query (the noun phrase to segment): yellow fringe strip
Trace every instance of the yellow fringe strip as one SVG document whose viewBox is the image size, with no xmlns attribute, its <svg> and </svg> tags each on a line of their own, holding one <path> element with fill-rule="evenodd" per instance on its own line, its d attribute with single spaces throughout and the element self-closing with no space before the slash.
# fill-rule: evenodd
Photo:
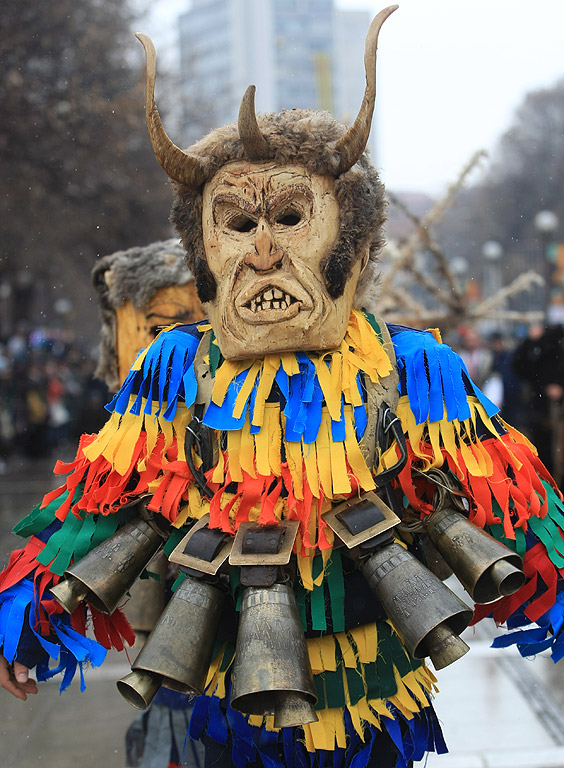
<svg viewBox="0 0 564 768">
<path fill-rule="evenodd" d="M 389 375 L 393 368 L 393 355 L 380 340 L 362 313 L 353 309 L 345 337 L 339 349 L 320 354 L 308 353 L 309 358 L 315 366 L 319 383 L 329 412 L 334 420 L 340 420 L 341 394 L 346 402 L 354 407 L 362 403 L 356 380 L 358 372 L 362 371 L 375 383 Z M 288 376 L 299 373 L 299 364 L 295 353 L 288 352 L 280 354 L 271 354 L 257 360 L 224 360 L 216 371 L 211 400 L 221 407 L 230 384 L 242 371 L 249 371 L 236 399 L 233 416 L 240 417 L 248 397 L 258 379 L 253 418 L 253 425 L 262 427 L 264 408 L 278 369 L 282 366 Z"/>
<path fill-rule="evenodd" d="M 124 475 L 130 467 L 135 447 L 141 431 L 145 431 L 147 438 L 147 453 L 140 458 L 138 469 L 145 469 L 147 457 L 152 453 L 159 434 L 163 434 L 165 438 L 164 446 L 162 451 L 163 457 L 175 441 L 178 452 L 178 460 L 185 461 L 184 442 L 184 432 L 191 419 L 191 412 L 179 401 L 174 419 L 171 423 L 160 416 L 143 414 L 146 400 L 143 399 L 140 415 L 130 414 L 129 409 L 135 400 L 135 396 L 131 396 L 127 411 L 122 415 L 114 412 L 107 423 L 98 434 L 95 440 L 84 449 L 84 455 L 91 463 L 102 455 L 120 475 Z"/>
<path fill-rule="evenodd" d="M 431 697 L 436 688 L 434 676 L 423 666 L 401 677 L 396 668 L 395 675 L 398 691 L 388 699 L 372 699 L 362 698 L 353 705 L 350 700 L 346 676 L 343 669 L 343 681 L 347 709 L 354 727 L 359 736 L 363 737 L 366 723 L 381 729 L 381 719 L 394 717 L 387 706 L 388 701 L 407 719 L 411 719 L 424 708 L 430 705 L 427 696 Z M 304 725 L 305 742 L 307 751 L 312 752 L 322 749 L 329 750 L 346 746 L 345 738 L 343 708 L 328 708 L 316 711 L 318 722 Z M 248 718 L 251 725 L 262 725 L 262 718 L 253 716 Z M 265 718 L 265 727 L 269 730 L 274 730 L 272 718 Z"/>
<path fill-rule="evenodd" d="M 399 401 L 397 413 L 416 457 L 421 460 L 424 470 L 442 466 L 444 459 L 441 448 L 445 450 L 460 470 L 466 469 L 474 476 L 490 476 L 493 471 L 492 459 L 477 435 L 477 419 L 479 418 L 492 437 L 499 438 L 499 434 L 482 405 L 474 395 L 467 398 L 472 416 L 462 421 L 455 419 L 448 422 L 445 411 L 442 421 L 417 423 L 410 407 L 408 397 L 404 396 Z M 459 458 L 463 461 L 463 467 L 459 462 Z M 516 465 L 521 465 L 515 457 Z M 431 454 L 427 451 L 430 444 Z"/>
<path fill-rule="evenodd" d="M 372 699 L 362 698 L 353 705 L 350 700 L 347 679 L 344 668 L 355 669 L 363 676 L 362 664 L 375 662 L 378 654 L 377 631 L 376 623 L 332 635 L 306 640 L 314 674 L 321 674 L 325 671 L 337 671 L 336 648 L 338 644 L 343 660 L 342 667 L 346 706 L 356 732 L 363 738 L 366 723 L 381 729 L 381 719 L 394 717 L 387 706 L 388 701 L 407 719 L 412 719 L 414 715 L 429 705 L 429 700 L 437 691 L 436 678 L 432 671 L 424 665 L 402 676 L 394 669 L 397 692 L 388 699 Z M 304 725 L 306 749 L 311 752 L 323 749 L 332 751 L 336 747 L 344 748 L 346 744 L 343 713 L 343 708 L 328 708 L 316 711 L 318 722 Z M 226 695 L 225 672 L 220 672 L 226 650 L 225 645 L 210 666 L 206 683 L 206 695 L 222 698 Z M 249 724 L 258 727 L 264 726 L 268 731 L 275 731 L 272 715 L 265 717 L 254 715 L 248 717 Z M 227 667 L 232 663 L 232 658 Z"/>
<path fill-rule="evenodd" d="M 241 483 L 246 472 L 250 477 L 281 475 L 282 455 L 288 461 L 295 498 L 304 501 L 306 480 L 316 499 L 333 500 L 351 495 L 353 478 L 363 491 L 375 489 L 371 471 L 366 464 L 355 433 L 353 409 L 363 402 L 355 379 L 360 369 L 375 382 L 388 375 L 392 369 L 390 357 L 384 346 L 361 313 L 353 311 L 344 341 L 338 350 L 312 356 L 327 405 L 323 409 L 319 436 L 314 444 L 284 442 L 285 418 L 278 403 L 267 402 L 279 366 L 290 376 L 300 372 L 295 353 L 268 355 L 262 360 L 224 361 L 216 372 L 212 395 L 213 402 L 221 404 L 234 377 L 244 370 L 249 371 L 235 401 L 234 416 L 239 417 L 254 386 L 258 382 L 253 421 L 260 431 L 251 435 L 251 425 L 248 418 L 242 430 L 228 431 L 226 456 L 218 450 L 219 459 L 212 476 L 213 482 L 221 484 L 225 481 L 226 458 L 232 480 Z M 96 438 L 84 451 L 86 458 L 93 462 L 101 455 L 123 476 L 131 466 L 134 450 L 142 430 L 147 434 L 147 454 L 139 458 L 136 469 L 143 471 L 161 433 L 164 437 L 162 460 L 175 442 L 179 460 L 184 461 L 184 431 L 192 415 L 180 401 L 174 421 L 170 423 L 160 416 L 144 414 L 146 399 L 142 401 L 140 414 L 136 416 L 128 412 L 137 397 L 132 394 L 125 414 L 114 413 Z M 188 507 L 184 507 L 175 525 L 182 525 L 189 517 L 197 519 L 210 507 L 192 489 Z M 341 419 L 341 395 L 344 395 L 345 441 L 332 441 L 331 419 Z M 308 528 L 312 541 L 316 540 L 318 520 L 317 504 L 313 504 Z M 287 506 L 279 504 L 274 512 L 278 515 L 287 515 Z M 141 369 L 145 352 L 135 361 L 134 369 Z M 308 567 L 302 562 L 304 580 L 309 581 Z M 251 520 L 258 517 L 258 508 L 252 510 Z M 237 515 L 237 504 L 230 513 L 233 520 Z M 152 489 L 159 486 L 156 479 Z"/>
<path fill-rule="evenodd" d="M 304 479 L 306 478 L 314 496 L 319 499 L 322 493 L 326 498 L 333 499 L 349 495 L 352 489 L 349 468 L 364 491 L 373 490 L 375 486 L 372 475 L 365 461 L 355 434 L 353 407 L 349 405 L 344 406 L 346 437 L 344 442 L 333 442 L 331 431 L 331 415 L 328 408 L 323 408 L 320 428 L 316 442 L 311 444 L 288 442 L 282 438 L 285 419 L 278 403 L 264 403 L 261 418 L 263 425 L 258 433 L 251 434 L 249 420 L 245 421 L 242 430 L 227 431 L 227 452 L 231 479 L 236 482 L 243 482 L 243 470 L 253 478 L 259 475 L 268 477 L 272 474 L 281 476 L 282 443 L 292 478 L 293 491 L 297 499 L 304 499 Z M 223 465 L 214 469 L 213 480 L 220 483 L 224 481 Z"/>
</svg>

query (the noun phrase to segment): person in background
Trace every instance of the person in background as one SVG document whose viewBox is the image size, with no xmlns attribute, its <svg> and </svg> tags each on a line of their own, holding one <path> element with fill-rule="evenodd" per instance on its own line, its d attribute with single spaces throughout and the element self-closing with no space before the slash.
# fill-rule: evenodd
<svg viewBox="0 0 564 768">
<path fill-rule="evenodd" d="M 194 321 L 205 317 L 196 294 L 193 277 L 184 260 L 184 252 L 177 240 L 171 239 L 114 253 L 98 260 L 92 272 L 92 280 L 97 292 L 101 315 L 100 350 L 95 380 L 103 380 L 110 392 L 115 392 L 140 351 L 148 347 L 162 328 L 177 323 Z M 125 737 L 126 768 L 173 768 L 181 763 L 186 768 L 200 768 L 203 764 L 203 746 L 186 736 L 192 705 L 190 696 L 162 687 L 147 711 L 139 714 L 128 729 Z M 151 577 L 138 580 L 130 590 L 130 597 L 123 609 L 136 634 L 136 645 L 142 645 L 171 595 L 171 587 L 178 574 L 161 554 L 146 567 Z"/>
<path fill-rule="evenodd" d="M 493 355 L 492 367 L 490 374 L 484 383 L 483 390 L 487 397 L 495 403 L 501 410 L 503 417 L 510 423 L 518 428 L 523 428 L 524 424 L 523 381 L 517 376 L 514 367 L 514 350 L 511 346 L 512 342 L 502 332 L 495 332 L 489 338 L 489 347 Z"/>
<path fill-rule="evenodd" d="M 564 385 L 564 328 L 561 324 L 546 327 L 535 324 L 529 330 L 528 335 L 515 350 L 513 365 L 515 373 L 526 383 L 526 410 L 527 416 L 525 431 L 537 448 L 539 455 L 557 482 L 561 483 L 564 478 L 564 418 L 563 407 Z"/>
<path fill-rule="evenodd" d="M 468 326 L 459 330 L 462 346 L 459 352 L 466 366 L 471 379 L 478 387 L 482 388 L 492 372 L 494 360 L 494 355 L 491 349 L 485 344 L 481 335 L 475 328 Z"/>
</svg>

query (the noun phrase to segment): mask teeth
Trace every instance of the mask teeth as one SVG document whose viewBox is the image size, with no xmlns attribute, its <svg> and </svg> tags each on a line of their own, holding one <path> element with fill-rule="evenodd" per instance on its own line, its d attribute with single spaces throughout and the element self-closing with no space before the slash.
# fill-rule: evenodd
<svg viewBox="0 0 564 768">
<path fill-rule="evenodd" d="M 286 309 L 297 300 L 289 294 L 278 288 L 270 286 L 261 293 L 253 298 L 249 304 L 250 309 L 254 312 L 273 309 Z"/>
</svg>

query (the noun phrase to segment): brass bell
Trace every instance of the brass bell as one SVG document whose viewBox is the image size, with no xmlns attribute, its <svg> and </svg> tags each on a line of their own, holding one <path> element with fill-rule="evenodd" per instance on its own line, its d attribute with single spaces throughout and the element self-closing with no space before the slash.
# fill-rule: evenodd
<svg viewBox="0 0 564 768">
<path fill-rule="evenodd" d="M 469 647 L 458 635 L 454 633 L 444 624 L 441 624 L 436 627 L 426 636 L 425 643 L 425 647 L 428 654 L 431 659 L 436 670 L 439 670 L 449 665 L 460 658 L 468 652 Z"/>
<path fill-rule="evenodd" d="M 129 704 L 138 709 L 144 709 L 148 708 L 151 702 L 163 683 L 163 676 L 157 674 L 141 670 L 136 670 L 131 672 L 116 683 L 119 691 Z"/>
<path fill-rule="evenodd" d="M 430 656 L 434 666 L 438 669 L 448 665 L 466 653 L 468 646 L 454 642 L 445 643 L 445 638 L 451 635 L 458 636 L 469 624 L 474 612 L 414 556 L 397 543 L 391 543 L 375 552 L 361 563 L 362 571 L 370 587 L 377 597 L 403 643 L 415 659 Z"/>
<path fill-rule="evenodd" d="M 165 607 L 166 601 L 166 579 L 168 568 L 168 560 L 165 554 L 161 552 L 150 563 L 150 571 L 158 575 L 159 580 L 153 578 L 137 579 L 129 590 L 130 596 L 123 608 L 124 613 L 135 633 L 141 638 L 145 639 L 154 627 Z"/>
<path fill-rule="evenodd" d="M 248 587 L 243 593 L 232 682 L 231 706 L 244 714 L 266 715 L 275 714 L 275 727 L 289 727 L 317 721 L 314 706 L 317 700 L 305 639 L 292 589 L 289 585 L 275 584 L 269 587 Z"/>
<path fill-rule="evenodd" d="M 71 576 L 61 581 L 56 585 L 49 589 L 58 602 L 68 614 L 73 613 L 80 603 L 84 601 L 88 595 L 89 591 L 86 585 Z"/>
<path fill-rule="evenodd" d="M 282 691 L 274 694 L 274 728 L 291 727 L 307 723 L 316 722 L 318 719 L 313 705 L 309 699 L 301 692 L 287 691 Z"/>
<path fill-rule="evenodd" d="M 93 549 L 83 558 L 64 572 L 65 580 L 51 589 L 52 594 L 67 612 L 72 613 L 80 603 L 84 600 L 103 613 L 111 614 L 123 598 L 128 590 L 163 543 L 163 537 L 144 520 L 137 518 L 126 524 L 113 535 Z"/>
<path fill-rule="evenodd" d="M 444 581 L 453 575 L 453 571 L 436 548 L 429 535 L 425 534 L 421 536 L 421 544 L 424 557 L 424 561 L 427 568 L 433 572 L 441 581 Z"/>
<path fill-rule="evenodd" d="M 193 695 L 200 695 L 203 691 L 218 631 L 224 597 L 221 590 L 207 582 L 187 576 L 179 586 L 141 650 L 132 666 L 132 673 L 116 683 L 121 694 L 129 703 L 138 708 L 147 707 L 161 685 L 174 690 Z"/>
<path fill-rule="evenodd" d="M 427 532 L 438 550 L 474 601 L 479 604 L 491 602 L 501 597 L 513 594 L 524 584 L 526 578 L 522 568 L 522 560 L 518 555 L 484 531 L 473 524 L 462 514 L 451 508 L 443 508 L 431 514 L 425 522 Z"/>
</svg>

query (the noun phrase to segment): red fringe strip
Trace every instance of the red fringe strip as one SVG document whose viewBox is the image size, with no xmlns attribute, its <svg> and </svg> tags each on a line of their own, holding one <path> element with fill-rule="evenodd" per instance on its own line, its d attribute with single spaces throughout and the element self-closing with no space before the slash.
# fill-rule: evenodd
<svg viewBox="0 0 564 768">
<path fill-rule="evenodd" d="M 544 587 L 539 594 L 527 607 L 524 612 L 528 619 L 533 623 L 551 608 L 556 599 L 558 571 L 549 559 L 543 544 L 540 542 L 525 553 L 524 562 L 524 569 L 527 579 L 523 587 L 510 597 L 503 598 L 493 603 L 476 606 L 475 614 L 471 624 L 475 624 L 491 613 L 497 624 L 502 624 L 527 601 L 531 600 L 539 588 Z"/>
<path fill-rule="evenodd" d="M 64 485 L 47 494 L 42 501 L 42 508 L 68 490 L 70 494 L 55 515 L 62 521 L 71 509 L 72 499 L 78 485 L 84 481 L 84 489 L 80 498 L 72 507 L 73 513 L 102 514 L 111 514 L 130 500 L 149 491 L 149 486 L 155 494 L 150 508 L 160 513 L 173 523 L 178 516 L 180 505 L 193 478 L 186 464 L 177 460 L 178 454 L 176 441 L 164 452 L 165 434 L 159 434 L 151 454 L 147 458 L 147 435 L 143 431 L 137 440 L 127 471 L 122 475 L 117 472 L 109 461 L 102 456 L 91 462 L 84 455 L 84 449 L 96 439 L 97 435 L 82 435 L 75 461 L 69 463 L 57 462 L 54 472 L 58 474 L 70 473 Z M 137 478 L 135 487 L 129 487 L 132 478 Z M 145 467 L 141 472 L 138 468 L 145 458 Z"/>
<path fill-rule="evenodd" d="M 480 443 L 492 460 L 492 473 L 487 477 L 472 475 L 464 464 L 459 452 L 456 462 L 443 450 L 446 466 L 458 477 L 463 491 L 472 501 L 469 520 L 483 529 L 486 524 L 502 523 L 505 535 L 509 539 L 515 539 L 514 527 L 518 527 L 527 530 L 527 521 L 532 516 L 543 517 L 547 514 L 546 494 L 542 479 L 554 486 L 554 481 L 542 463 L 527 444 L 514 442 L 508 434 L 498 438 L 489 438 Z M 413 471 L 419 461 L 408 443 L 408 461 L 398 478 L 399 484 L 411 507 L 423 516 L 432 512 L 433 486 L 421 475 Z M 501 518 L 493 512 L 493 499 L 497 502 L 503 513 Z M 431 458 L 432 450 L 430 445 L 421 445 L 422 451 Z"/>
<path fill-rule="evenodd" d="M 0 575 L 0 591 L 5 591 L 29 575 L 36 569 L 42 569 L 42 573 L 47 570 L 45 566 L 40 566 L 36 560 L 37 555 L 42 551 L 45 545 L 42 541 L 34 536 L 32 536 L 27 544 L 24 548 L 12 552 L 8 563 L 5 569 Z"/>
<path fill-rule="evenodd" d="M 121 610 L 117 609 L 110 615 L 104 614 L 89 606 L 92 617 L 94 633 L 96 639 L 104 648 L 109 649 L 113 648 L 121 652 L 124 648 L 123 639 L 128 645 L 133 646 L 135 642 L 135 634 L 129 622 Z"/>
</svg>

